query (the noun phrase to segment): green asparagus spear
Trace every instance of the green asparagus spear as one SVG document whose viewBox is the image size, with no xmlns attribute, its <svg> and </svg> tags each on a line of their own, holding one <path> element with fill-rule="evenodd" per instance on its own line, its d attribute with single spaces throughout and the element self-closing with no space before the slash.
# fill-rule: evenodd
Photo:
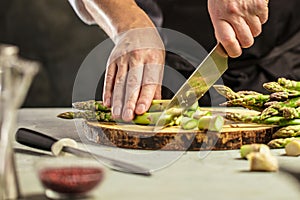
<svg viewBox="0 0 300 200">
<path fill-rule="evenodd" d="M 89 101 L 74 102 L 73 105 L 72 103 L 73 108 L 80 110 L 88 110 L 99 111 L 110 112 L 111 110 L 111 109 L 103 105 L 102 101 L 89 100 Z"/>
<path fill-rule="evenodd" d="M 274 100 L 270 101 L 269 101 L 264 104 L 264 107 L 267 108 L 274 105 L 278 103 L 278 101 L 272 101 Z M 271 95 L 270 94 L 270 96 L 271 96 Z"/>
<path fill-rule="evenodd" d="M 289 126 L 283 127 L 276 131 L 272 136 L 274 138 L 280 138 L 293 137 L 300 136 L 300 125 L 291 125 Z"/>
<path fill-rule="evenodd" d="M 223 85 L 213 85 L 213 86 L 218 93 L 223 96 L 229 100 L 239 99 L 243 98 L 248 95 L 255 96 L 261 95 L 261 94 L 255 91 L 241 91 L 235 92 L 228 87 Z"/>
<path fill-rule="evenodd" d="M 287 89 L 281 86 L 279 83 L 275 82 L 266 82 L 268 83 L 264 83 L 263 86 L 264 88 L 270 92 L 281 92 L 286 91 L 287 93 Z"/>
<path fill-rule="evenodd" d="M 166 114 L 171 115 L 175 117 L 176 116 L 181 116 L 179 115 L 183 114 L 184 110 L 183 109 L 178 107 L 179 108 L 175 107 L 173 107 L 171 108 L 167 110 L 166 109 Z"/>
<path fill-rule="evenodd" d="M 133 123 L 143 125 L 147 125 L 151 124 L 151 125 L 155 124 L 158 120 L 161 114 L 161 112 L 147 112 L 141 115 L 136 115 L 134 119 L 133 118 Z M 171 115 L 164 115 L 164 119 L 165 123 L 169 125 L 172 121 L 173 120 L 173 116 Z"/>
<path fill-rule="evenodd" d="M 292 137 L 288 138 L 279 138 L 271 140 L 267 145 L 271 148 L 275 149 L 276 148 L 284 148 L 287 144 L 296 139 L 300 139 L 300 137 Z"/>
<path fill-rule="evenodd" d="M 270 124 L 274 124 L 280 126 L 298 125 L 300 125 L 300 119 L 285 119 L 284 117 L 278 116 L 272 116 L 274 117 L 270 117 L 264 120 L 263 121 L 262 123 Z"/>
<path fill-rule="evenodd" d="M 289 97 L 293 97 L 300 96 L 300 91 L 291 89 L 284 87 L 278 83 L 276 82 L 268 82 L 263 84 L 263 87 L 269 91 L 274 93 L 275 92 L 285 92 L 287 93 Z"/>
<path fill-rule="evenodd" d="M 260 115 L 244 115 L 240 113 L 228 112 L 226 114 L 226 118 L 229 120 L 237 122 L 250 123 L 259 123 L 260 121 Z"/>
<path fill-rule="evenodd" d="M 92 121 L 99 121 L 110 122 L 114 121 L 112 118 L 111 113 L 109 112 L 96 111 L 86 110 L 87 111 L 75 112 L 65 112 L 58 115 L 57 117 L 65 119 L 70 119 L 81 118 Z"/>
<path fill-rule="evenodd" d="M 267 95 L 260 94 L 256 95 L 248 95 L 241 98 L 230 100 L 220 105 L 223 105 L 221 106 L 234 107 L 243 107 L 251 110 L 262 111 L 264 108 L 264 104 L 270 100 L 270 95 Z"/>
<path fill-rule="evenodd" d="M 152 100 L 152 102 L 150 108 L 149 107 L 148 112 L 160 112 L 164 110 L 165 110 L 165 109 L 169 103 L 171 101 L 169 100 Z"/>
<path fill-rule="evenodd" d="M 253 95 L 261 95 L 261 93 L 254 91 L 246 91 L 248 90 L 244 91 L 242 91 L 244 90 L 240 91 L 235 92 L 242 97 L 244 96 Z"/>
<path fill-rule="evenodd" d="M 280 110 L 282 111 L 282 115 L 285 119 L 289 119 L 300 118 L 300 111 L 299 113 L 298 109 L 289 107 L 284 107 Z"/>
<path fill-rule="evenodd" d="M 297 118 L 300 114 L 296 108 L 300 106 L 300 97 L 294 97 L 296 98 L 289 99 L 283 102 L 276 102 L 264 109 L 261 114 L 261 118 L 262 120 L 272 116 L 279 115 L 284 115 L 281 113 L 285 112 L 285 116 L 283 116 L 287 119 Z M 295 110 L 293 109 L 289 109 L 291 108 L 295 108 Z"/>
<path fill-rule="evenodd" d="M 247 123 L 253 123 L 266 124 L 282 126 L 295 125 L 300 125 L 300 119 L 285 119 L 284 117 L 280 116 L 273 116 L 262 120 L 260 117 L 260 115 L 243 115 L 239 113 L 230 113 L 230 112 L 226 114 L 226 118 L 233 121 Z"/>
<path fill-rule="evenodd" d="M 278 78 L 277 82 L 283 87 L 289 89 L 300 91 L 300 82 L 298 81 L 291 80 L 284 78 Z"/>
<path fill-rule="evenodd" d="M 105 106 L 104 106 L 102 101 L 89 100 L 87 101 L 75 102 L 72 104 L 73 108 L 80 110 L 91 110 L 98 111 L 111 112 L 111 109 Z M 159 112 L 164 110 L 168 104 L 169 104 L 170 100 L 152 100 L 152 102 L 148 112 Z"/>
<path fill-rule="evenodd" d="M 244 97 L 240 95 L 232 90 L 228 87 L 223 85 L 213 85 L 214 89 L 221 95 L 223 96 L 229 100 L 238 99 Z"/>
<path fill-rule="evenodd" d="M 251 123 L 268 124 L 281 126 L 296 125 L 300 125 L 300 119 L 285 119 L 284 117 L 280 116 L 273 116 L 262 120 L 260 117 L 260 115 L 245 115 L 238 113 L 232 113 L 228 112 L 227 114 L 226 112 L 226 118 L 233 121 L 247 123 Z"/>
<path fill-rule="evenodd" d="M 279 115 L 279 110 L 273 105 L 274 106 L 270 106 L 262 111 L 260 115 L 260 119 L 263 120 L 269 118 L 269 117 Z"/>
<path fill-rule="evenodd" d="M 258 120 L 257 124 L 258 123 L 265 124 L 269 124 L 278 125 L 282 123 L 283 121 L 284 119 L 285 121 L 284 117 L 280 116 L 272 116 L 263 120 Z"/>
<path fill-rule="evenodd" d="M 59 118 L 69 119 L 82 118 L 91 121 L 111 122 L 115 122 L 115 121 L 112 117 L 110 112 L 106 113 L 107 112 L 98 111 L 94 111 L 86 110 L 88 111 L 72 112 L 65 112 L 58 115 Z M 161 112 L 147 112 L 142 115 L 136 115 L 132 123 L 146 125 L 152 124 L 155 124 L 161 114 Z M 171 123 L 173 116 L 171 115 L 165 115 L 165 120 L 167 124 Z"/>
<path fill-rule="evenodd" d="M 285 91 L 280 91 L 282 92 L 274 92 L 270 94 L 270 99 L 273 101 L 284 101 L 288 99 L 289 97 L 289 93 Z"/>
<path fill-rule="evenodd" d="M 292 98 L 287 100 L 283 102 L 278 102 L 277 105 L 272 105 L 275 106 L 276 106 L 280 108 L 281 107 L 285 107 L 283 106 L 290 107 L 296 107 L 300 106 L 300 97 L 294 97 L 296 98 Z"/>
</svg>

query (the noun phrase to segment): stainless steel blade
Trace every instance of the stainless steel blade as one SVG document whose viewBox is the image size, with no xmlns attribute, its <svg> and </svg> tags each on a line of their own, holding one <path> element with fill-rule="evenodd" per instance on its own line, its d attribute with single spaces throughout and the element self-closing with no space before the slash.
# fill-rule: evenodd
<svg viewBox="0 0 300 200">
<path fill-rule="evenodd" d="M 222 45 L 219 42 L 196 69 L 186 82 L 182 86 L 173 97 L 168 105 L 165 110 L 159 118 L 154 128 L 154 131 L 157 131 L 163 128 L 166 124 L 165 119 L 166 119 L 166 115 L 170 114 L 170 109 L 176 107 L 182 108 L 183 111 L 192 105 L 202 97 L 209 89 L 221 76 L 228 68 L 228 56 Z"/>
<path fill-rule="evenodd" d="M 106 161 L 112 166 L 109 166 L 115 170 L 123 172 L 135 174 L 147 176 L 151 176 L 151 174 L 150 170 L 143 167 L 138 166 L 130 163 L 121 161 L 122 160 L 117 160 L 103 156 L 102 155 L 89 152 L 79 149 L 71 147 L 65 146 L 64 148 L 63 146 L 63 151 L 66 152 L 73 154 L 79 157 L 88 157 L 86 158 L 94 157 L 98 158 L 101 160 Z"/>
</svg>

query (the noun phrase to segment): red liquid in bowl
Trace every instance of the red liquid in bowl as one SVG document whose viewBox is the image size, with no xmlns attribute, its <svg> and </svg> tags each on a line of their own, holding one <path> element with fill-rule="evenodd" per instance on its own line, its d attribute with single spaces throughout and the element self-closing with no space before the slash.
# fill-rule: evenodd
<svg viewBox="0 0 300 200">
<path fill-rule="evenodd" d="M 58 193 L 69 194 L 69 195 L 82 194 L 86 193 L 93 189 L 102 181 L 104 176 L 104 172 L 101 168 L 87 167 L 64 167 L 60 168 L 47 168 L 40 171 L 39 174 L 40 179 L 45 188 L 49 189 Z"/>
</svg>

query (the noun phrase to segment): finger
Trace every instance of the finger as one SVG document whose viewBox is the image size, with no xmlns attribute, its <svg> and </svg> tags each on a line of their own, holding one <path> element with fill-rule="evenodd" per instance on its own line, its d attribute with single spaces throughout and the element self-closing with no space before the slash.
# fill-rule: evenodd
<svg viewBox="0 0 300 200">
<path fill-rule="evenodd" d="M 162 86 L 161 85 L 157 85 L 154 96 L 154 99 L 161 99 L 162 97 L 161 90 L 162 92 Z"/>
<path fill-rule="evenodd" d="M 140 90 L 140 95 L 138 100 L 136 110 L 135 108 L 135 113 L 139 115 L 145 113 L 149 108 L 153 99 L 155 91 L 157 87 L 157 85 L 153 84 L 149 84 L 151 85 L 142 85 L 141 92 Z"/>
<path fill-rule="evenodd" d="M 262 26 L 260 20 L 258 16 L 255 16 L 251 17 L 251 18 L 247 20 L 247 23 L 251 31 L 253 37 L 257 37 L 262 31 Z"/>
<path fill-rule="evenodd" d="M 215 30 L 215 34 L 218 41 L 222 44 L 229 56 L 234 58 L 240 56 L 242 52 L 242 50 L 238 41 L 236 37 L 236 35 L 233 28 L 227 21 L 221 20 L 217 22 L 215 22 L 214 26 Z"/>
<path fill-rule="evenodd" d="M 135 111 L 136 114 L 142 114 L 148 110 L 154 97 L 157 87 L 161 85 L 163 67 L 159 64 L 146 64 L 144 67 L 142 86 Z"/>
<path fill-rule="evenodd" d="M 111 99 L 114 85 L 115 77 L 117 71 L 117 67 L 115 63 L 113 61 L 107 68 L 105 75 L 104 87 L 103 96 L 103 102 L 105 106 L 110 107 L 111 105 Z"/>
<path fill-rule="evenodd" d="M 115 119 L 120 119 L 121 117 L 123 107 L 123 103 L 125 91 L 126 78 L 128 67 L 127 63 L 124 60 L 123 62 L 124 58 L 122 59 L 117 59 L 120 61 L 116 63 L 117 65 L 117 73 L 115 78 L 113 94 L 112 103 L 112 117 Z"/>
<path fill-rule="evenodd" d="M 156 88 L 154 96 L 154 99 L 161 99 L 162 97 L 162 93 L 161 95 L 162 91 L 162 83 L 163 77 L 164 69 L 161 70 L 160 81 Z M 163 64 L 162 66 L 164 66 Z"/>
<path fill-rule="evenodd" d="M 261 0 L 259 1 L 258 1 L 255 11 L 256 15 L 259 17 L 261 24 L 263 24 L 267 22 L 269 13 L 268 4 L 268 0 Z"/>
<path fill-rule="evenodd" d="M 237 38 L 241 47 L 243 48 L 247 48 L 253 45 L 254 41 L 254 39 L 252 35 L 252 33 L 248 25 L 245 21 L 244 18 L 240 18 L 237 20 L 232 22 L 232 25 L 235 32 Z"/>
<path fill-rule="evenodd" d="M 143 63 L 138 64 L 136 63 L 132 63 L 131 61 L 130 66 L 130 70 L 128 71 L 126 85 L 126 93 L 124 103 L 124 107 L 122 115 L 122 119 L 125 121 L 131 121 L 134 117 L 134 113 L 138 97 L 140 92 L 143 74 Z"/>
</svg>

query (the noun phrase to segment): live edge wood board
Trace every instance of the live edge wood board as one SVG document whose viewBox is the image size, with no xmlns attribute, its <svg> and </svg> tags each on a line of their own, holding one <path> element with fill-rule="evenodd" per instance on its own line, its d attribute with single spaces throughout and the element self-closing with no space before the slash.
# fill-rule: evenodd
<svg viewBox="0 0 300 200">
<path fill-rule="evenodd" d="M 144 126 L 128 124 L 105 123 L 101 122 L 82 121 L 81 125 L 84 133 L 88 140 L 99 144 L 124 148 L 150 150 L 182 150 L 180 151 L 188 150 L 192 151 L 207 150 L 224 150 L 239 149 L 243 144 L 260 143 L 266 143 L 270 141 L 272 134 L 278 127 L 256 124 L 227 124 L 223 127 L 222 131 L 218 133 L 214 132 L 210 132 L 190 130 L 182 130 L 178 127 L 174 126 L 163 129 L 156 133 L 152 132 L 153 126 Z"/>
</svg>

